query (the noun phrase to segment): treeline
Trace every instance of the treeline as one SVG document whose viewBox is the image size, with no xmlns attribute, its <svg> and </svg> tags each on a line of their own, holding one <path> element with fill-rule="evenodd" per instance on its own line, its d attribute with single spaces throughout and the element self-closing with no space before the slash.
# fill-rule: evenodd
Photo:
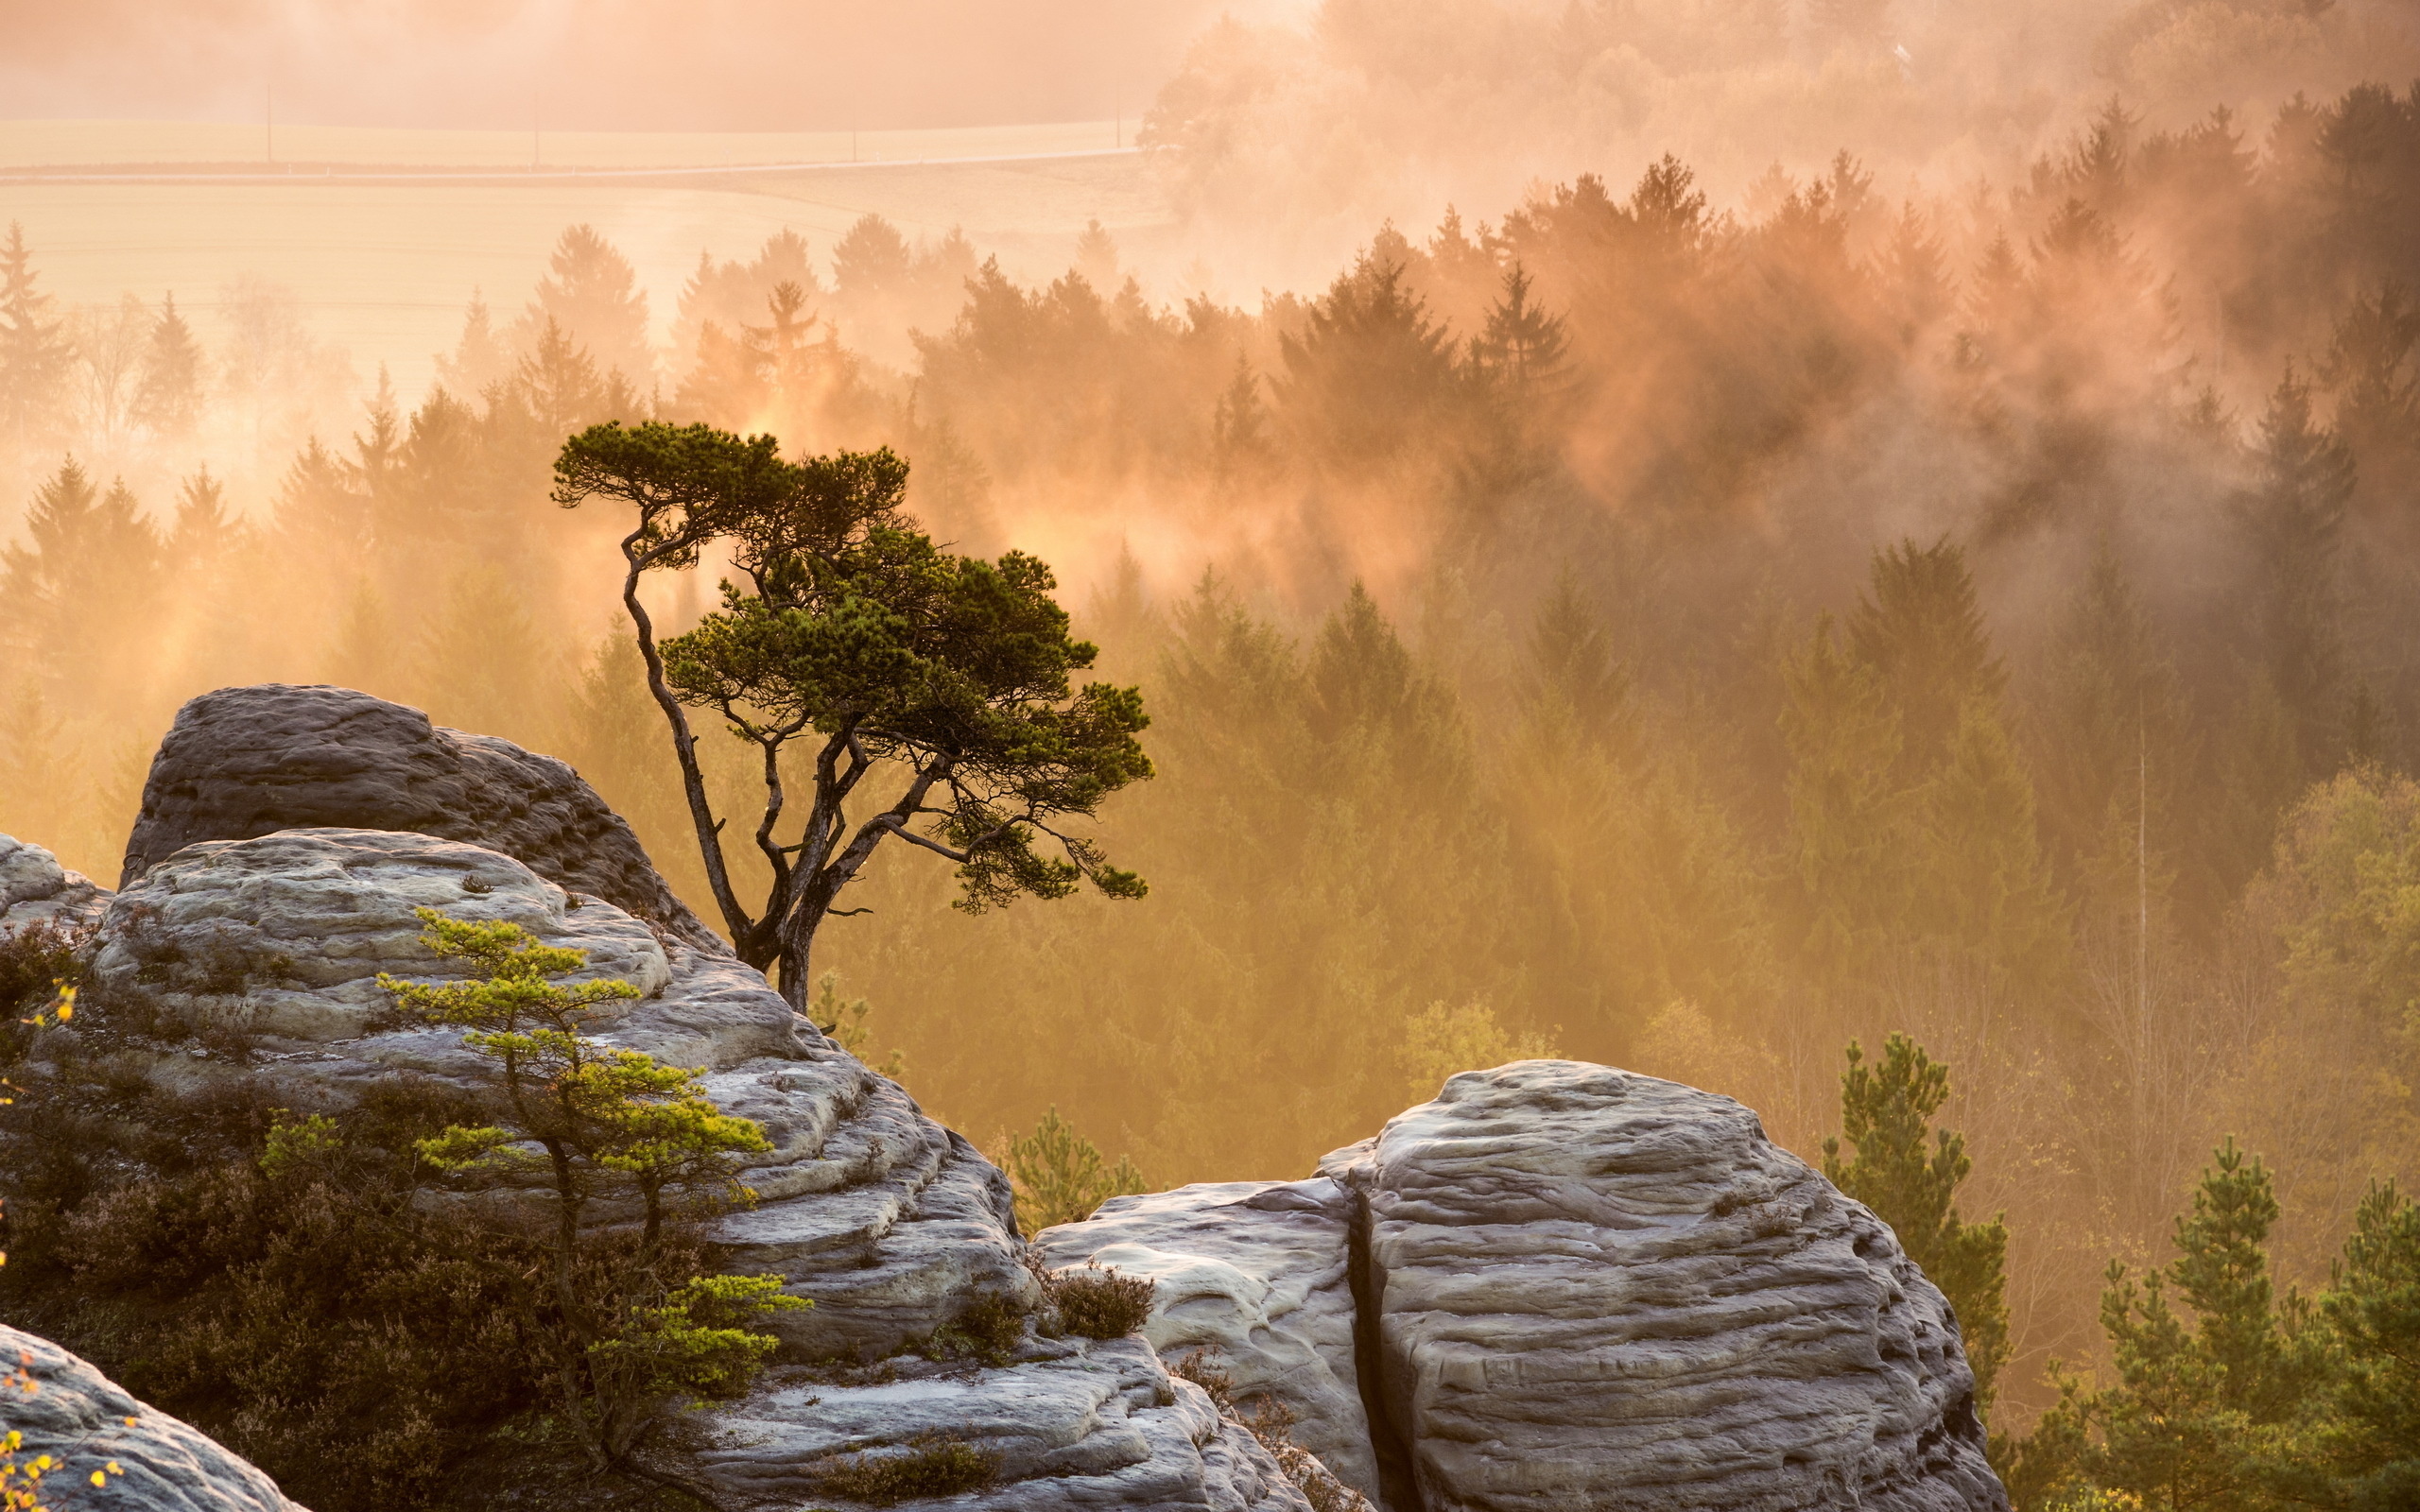
<svg viewBox="0 0 2420 1512">
<path fill-rule="evenodd" d="M 1810 181 L 1772 176 L 1742 212 L 1719 215 L 1668 158 L 1622 193 L 1586 178 L 1415 240 L 1389 227 L 1320 295 L 1155 306 L 1096 234 L 1079 269 L 1037 289 L 957 244 L 921 249 L 866 225 L 835 249 L 832 289 L 795 239 L 700 267 L 683 298 L 679 362 L 645 350 L 643 294 L 610 246 L 576 229 L 522 322 L 473 309 L 441 387 L 414 407 L 382 398 L 347 439 L 304 447 L 274 498 L 228 503 L 199 474 L 157 514 L 84 469 L 53 467 L 4 566 L 9 651 L 0 822 L 109 874 L 151 745 L 179 697 L 266 677 L 342 680 L 570 757 L 624 811 L 694 904 L 705 902 L 660 725 L 612 625 L 613 519 L 546 507 L 544 470 L 566 431 L 598 419 L 658 416 L 775 433 L 792 454 L 891 443 L 912 461 L 911 507 L 959 550 L 1039 549 L 1091 591 L 1082 621 L 1113 676 L 1144 683 L 1158 776 L 1107 813 L 1108 836 L 1153 890 L 1122 910 L 1081 899 L 973 920 L 949 912 L 946 868 L 888 854 L 822 939 L 873 1038 L 934 1108 L 988 1143 L 1050 1108 L 1164 1182 L 1297 1173 L 1465 1066 L 1548 1049 L 1675 1075 L 1743 1097 L 1802 1152 L 1834 1130 L 1841 1046 L 1905 1029 L 1955 1069 L 1974 1211 L 2010 1211 L 2010 1421 L 2055 1400 L 2043 1366 L 2100 1351 L 2094 1280 L 2111 1254 L 2151 1259 L 2209 1148 L 2231 1132 L 2273 1162 L 2279 1270 L 2316 1280 L 2373 1177 L 2415 1177 L 2408 892 L 2420 844 L 2420 619 L 2413 597 L 2420 96 L 2367 87 L 2247 129 L 2225 115 L 2151 132 L 2118 104 L 2020 183 L 1984 197 L 1889 204 L 1848 156 Z M 912 378 L 860 350 L 874 266 L 913 336 Z M 708 607 L 709 572 L 658 606 L 675 623 Z M 752 781 L 737 743 L 709 745 L 733 797 Z"/>
</svg>

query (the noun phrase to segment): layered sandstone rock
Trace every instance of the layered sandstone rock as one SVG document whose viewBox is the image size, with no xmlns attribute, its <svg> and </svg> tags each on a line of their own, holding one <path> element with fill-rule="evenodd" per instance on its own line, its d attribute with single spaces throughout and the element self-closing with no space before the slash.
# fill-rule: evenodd
<svg viewBox="0 0 2420 1512">
<path fill-rule="evenodd" d="M 80 874 L 61 867 L 53 853 L 41 846 L 0 834 L 0 931 L 15 931 L 43 923 L 75 930 L 97 919 L 111 894 Z"/>
<path fill-rule="evenodd" d="M 774 1149 L 743 1177 L 761 1200 L 717 1221 L 730 1269 L 777 1275 L 816 1308 L 780 1316 L 785 1363 L 750 1400 L 706 1415 L 704 1474 L 739 1505 L 823 1504 L 821 1470 L 959 1442 L 989 1458 L 995 1481 L 950 1504 L 1003 1508 L 1182 1507 L 1212 1512 L 1294 1512 L 1308 1505 L 1275 1456 L 1161 1362 L 1215 1348 L 1239 1399 L 1279 1402 L 1328 1470 L 1393 1512 L 1520 1512 L 1604 1504 L 1657 1512 L 2000 1511 L 1952 1313 L 1876 1217 L 1766 1138 L 1754 1113 L 1726 1099 L 1599 1066 L 1536 1060 L 1462 1075 L 1303 1181 L 1224 1183 L 1117 1200 L 1038 1242 L 1044 1265 L 1108 1264 L 1158 1283 L 1142 1338 L 1094 1343 L 1023 1335 L 1006 1363 L 981 1366 L 909 1355 L 982 1297 L 1037 1298 L 1002 1174 L 906 1095 L 821 1037 L 673 901 L 627 830 L 563 765 L 341 689 L 230 689 L 187 705 L 155 765 L 120 895 L 93 886 L 40 849 L 0 838 L 0 928 L 95 925 L 86 1004 L 72 1030 L 171 1100 L 241 1082 L 300 1110 L 338 1110 L 380 1081 L 405 1075 L 467 1084 L 488 1069 L 453 1033 L 393 1020 L 377 972 L 443 980 L 413 909 L 516 922 L 644 994 L 598 1017 L 596 1038 L 703 1071 L 717 1104 L 759 1123 Z M 160 1504 L 282 1507 L 262 1500 Z"/>
<path fill-rule="evenodd" d="M 1397 1116 L 1378 1136 L 1328 1157 L 1321 1171 L 1353 1193 L 1365 1326 L 1374 1333 L 1381 1434 L 1406 1448 L 1409 1482 L 1387 1487 L 1394 1505 L 1520 1512 L 1611 1504 L 1650 1512 L 1779 1512 L 1846 1506 L 1891 1512 L 2004 1509 L 2008 1501 L 1990 1469 L 1953 1313 L 1876 1218 L 1765 1135 L 1754 1112 L 1723 1097 L 1598 1065 L 1532 1060 L 1451 1078 L 1437 1100 Z"/>
<path fill-rule="evenodd" d="M 509 855 L 429 835 L 364 830 L 300 829 L 247 840 L 197 843 L 154 865 L 109 903 L 90 972 L 87 1033 L 124 1037 L 115 1054 L 144 1059 L 163 1096 L 190 1094 L 217 1080 L 265 1086 L 299 1111 L 339 1110 L 377 1080 L 406 1074 L 470 1086 L 489 1071 L 453 1030 L 391 1022 L 379 972 L 433 982 L 462 974 L 422 945 L 416 908 L 520 924 L 545 943 L 587 952 L 585 976 L 626 979 L 645 995 L 596 1016 L 595 1039 L 703 1071 L 717 1104 L 757 1121 L 775 1148 L 741 1177 L 761 1200 L 722 1219 L 714 1238 L 730 1247 L 735 1270 L 780 1275 L 816 1308 L 780 1315 L 786 1342 L 804 1355 L 890 1350 L 929 1336 L 979 1296 L 1033 1296 L 1003 1177 L 962 1140 L 926 1118 L 904 1091 L 823 1039 L 751 970 L 665 938 L 610 902 L 563 889 Z"/>
<path fill-rule="evenodd" d="M 268 684 L 222 689 L 184 704 L 155 756 L 128 848 L 121 889 L 172 853 L 199 841 L 251 838 L 292 828 L 337 827 L 415 833 L 470 842 L 512 856 L 552 882 L 605 900 L 708 954 L 728 954 L 725 946 L 663 883 L 630 827 L 566 764 L 499 739 L 434 726 L 424 713 L 356 692 L 324 685 Z"/>
<path fill-rule="evenodd" d="M 1111 1199 L 1087 1222 L 1046 1229 L 1034 1243 L 1053 1268 L 1095 1263 L 1155 1280 L 1154 1309 L 1142 1333 L 1163 1355 L 1174 1360 L 1209 1349 L 1241 1399 L 1272 1398 L 1295 1417 L 1291 1437 L 1349 1486 L 1374 1500 L 1381 1488 L 1356 1363 L 1355 1305 L 1351 1285 L 1353 1198 L 1331 1179 L 1201 1184 L 1166 1193 Z"/>
<path fill-rule="evenodd" d="M 61 1506 L 103 1505 L 116 1512 L 303 1512 L 262 1471 L 183 1422 L 137 1400 L 82 1359 L 40 1337 L 0 1325 L 0 1418 L 23 1439 L 14 1458 L 23 1467 L 46 1454 L 60 1463 L 41 1486 L 43 1502 Z M 92 1489 L 87 1481 L 95 1471 L 106 1474 L 107 1489 Z"/>
<path fill-rule="evenodd" d="M 956 1497 L 898 1503 L 903 1507 L 975 1506 L 1005 1512 L 1049 1512 L 1083 1508 L 1150 1508 L 1189 1512 L 1310 1512 L 1307 1501 L 1251 1435 L 1219 1416 L 1199 1386 L 1171 1376 L 1148 1343 L 1132 1337 L 1113 1342 L 1029 1340 L 1019 1362 L 1000 1367 L 908 1369 L 900 1379 L 856 1386 L 774 1381 L 745 1402 L 715 1414 L 714 1442 L 700 1459 L 701 1477 L 735 1500 L 758 1506 L 826 1506 L 838 1500 L 821 1480 L 832 1466 L 912 1456 L 946 1442 L 988 1458 L 994 1471 L 992 1484 Z"/>
<path fill-rule="evenodd" d="M 1666 1512 L 1807 1512 L 1844 1505 L 1902 1512 L 1999 1512 L 2008 1501 L 1989 1469 L 1954 1314 L 1882 1223 L 1766 1136 L 1753 1112 L 1727 1099 L 1601 1066 L 1537 1060 L 1452 1077 L 1437 1100 L 1398 1115 L 1378 1136 L 1330 1155 L 1311 1182 L 1212 1186 L 1110 1202 L 1090 1221 L 1048 1230 L 1038 1242 L 1055 1264 L 1094 1260 L 1158 1277 L 1162 1288 L 1145 1335 L 1169 1350 L 1215 1343 L 1244 1394 L 1271 1396 L 1301 1416 L 1332 1470 L 1398 1512 L 1529 1512 L 1602 1504 Z"/>
</svg>

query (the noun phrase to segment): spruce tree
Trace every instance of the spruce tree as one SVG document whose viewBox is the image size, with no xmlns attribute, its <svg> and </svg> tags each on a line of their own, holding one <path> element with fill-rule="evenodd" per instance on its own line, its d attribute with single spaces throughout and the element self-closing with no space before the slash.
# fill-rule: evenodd
<svg viewBox="0 0 2420 1512">
<path fill-rule="evenodd" d="M 1846 618 L 1847 638 L 1857 656 L 1876 671 L 1900 719 L 1903 738 L 1898 769 L 1903 782 L 1920 781 L 1945 757 L 1970 700 L 1980 700 L 1996 711 L 2007 672 L 1993 651 L 1962 550 L 1944 538 L 1926 547 L 1909 539 L 1874 554 L 1868 589 Z"/>
<path fill-rule="evenodd" d="M 833 248 L 836 286 L 841 298 L 861 305 L 903 294 L 913 268 L 913 252 L 896 227 L 878 215 L 868 214 L 856 222 Z"/>
<path fill-rule="evenodd" d="M 6 245 L 0 247 L 0 441 L 23 447 L 50 438 L 60 423 L 73 352 L 61 320 L 51 317 L 52 297 L 37 290 L 38 278 L 21 225 L 11 221 Z"/>
<path fill-rule="evenodd" d="M 10 607 L 0 622 L 0 634 L 56 683 L 94 696 L 121 696 L 150 664 L 146 644 L 160 610 L 164 542 L 133 495 L 120 481 L 103 491 L 72 457 L 38 490 L 25 521 L 25 541 L 0 549 L 0 600 Z"/>
<path fill-rule="evenodd" d="M 132 408 L 134 421 L 163 439 L 179 442 L 191 437 L 200 421 L 204 398 L 205 358 L 199 343 L 178 308 L 172 292 L 164 298 L 162 313 L 152 327 L 143 359 L 141 375 Z"/>
<path fill-rule="evenodd" d="M 2337 754 L 2345 677 L 2338 558 L 2345 517 L 2357 478 L 2352 451 L 2338 435 L 2316 421 L 2308 385 L 2289 365 L 2260 421 L 2254 486 L 2238 498 L 2237 512 L 2252 576 L 2252 621 L 2256 663 L 2291 719 L 2303 782 L 2325 775 Z"/>
<path fill-rule="evenodd" d="M 495 328 L 491 311 L 481 292 L 475 290 L 465 311 L 463 329 L 452 355 L 438 354 L 435 368 L 439 383 L 458 398 L 468 401 L 484 398 L 493 387 L 506 380 L 514 369 L 514 357 Z"/>
<path fill-rule="evenodd" d="M 2111 1263 L 2100 1308 L 2116 1380 L 2097 1389 L 2052 1365 L 2062 1398 L 2015 1453 L 2013 1486 L 2029 1509 L 2097 1490 L 2127 1493 L 2157 1512 L 2292 1505 L 2306 1499 L 2279 1493 L 2304 1478 L 2311 1458 L 2311 1416 L 2325 1401 L 2317 1373 L 2326 1360 L 2297 1326 L 2308 1314 L 2298 1298 L 2277 1299 L 2268 1269 L 2267 1242 L 2278 1213 L 2267 1170 L 2227 1140 L 2217 1151 L 2194 1196 L 2193 1211 L 2174 1223 L 2175 1261 L 2135 1281 L 2121 1263 Z M 2315 1504 L 2342 1504 L 2332 1492 L 2323 1491 Z"/>
<path fill-rule="evenodd" d="M 1215 404 L 1211 427 L 1211 461 L 1213 475 L 1221 486 L 1232 489 L 1248 488 L 1267 480 L 1274 470 L 1275 453 L 1266 408 L 1260 394 L 1260 380 L 1245 353 L 1238 352 L 1231 378 Z"/>
<path fill-rule="evenodd" d="M 1902 747 L 1899 713 L 1892 706 L 1878 674 L 1839 644 L 1831 618 L 1824 616 L 1809 641 L 1788 657 L 1781 670 L 1786 698 L 1780 721 L 1791 765 L 1786 782 L 1791 858 L 1805 931 L 1799 946 L 1826 991 L 1846 986 L 1903 919 L 1907 903 L 1903 850 L 1910 816 L 1907 791 L 1894 777 Z"/>
<path fill-rule="evenodd" d="M 2402 1197 L 2391 1181 L 2372 1188 L 2356 1212 L 2354 1227 L 2319 1309 L 2342 1350 L 2342 1367 L 2334 1397 L 2335 1426 L 2325 1441 L 2332 1473 L 2350 1491 L 2347 1500 L 2356 1512 L 2381 1512 L 2420 1504 L 2420 1207 Z"/>
<path fill-rule="evenodd" d="M 1405 445 L 1426 434 L 1457 380 L 1450 335 L 1429 316 L 1426 302 L 1408 284 L 1406 265 L 1366 251 L 1311 309 L 1300 334 L 1280 333 L 1284 375 L 1276 384 L 1280 403 L 1300 445 L 1312 455 L 1363 466 L 1398 455 Z"/>
<path fill-rule="evenodd" d="M 1979 699 L 1966 703 L 1943 762 L 1919 792 L 1918 874 L 1910 922 L 1970 959 L 1986 962 L 1998 981 L 2043 988 L 2057 976 L 2069 946 L 2066 908 L 2054 889 L 2039 847 L 2032 783 L 1999 719 L 1989 705 Z"/>
<path fill-rule="evenodd" d="M 223 485 L 212 475 L 206 464 L 183 481 L 166 545 L 168 558 L 178 573 L 207 572 L 216 566 L 235 544 L 244 527 L 226 507 Z"/>
<path fill-rule="evenodd" d="M 591 226 L 579 223 L 563 231 L 550 258 L 548 275 L 539 283 L 534 300 L 520 321 L 520 344 L 526 356 L 555 332 L 587 352 L 606 380 L 617 373 L 634 395 L 646 392 L 654 381 L 654 360 L 648 337 L 648 300 L 629 261 Z"/>
<path fill-rule="evenodd" d="M 1824 1173 L 1844 1194 L 1864 1203 L 1892 1228 L 1905 1252 L 1946 1297 L 1957 1315 L 1968 1362 L 1976 1378 L 1978 1414 L 1988 1420 L 1997 1373 L 2008 1356 L 2010 1319 L 2005 1295 L 2005 1260 L 2008 1236 L 2003 1214 L 1983 1225 L 1963 1222 L 1956 1206 L 1956 1191 L 1972 1168 L 1960 1133 L 1933 1127 L 1933 1119 L 1950 1093 L 1948 1069 L 1933 1061 L 1911 1039 L 1895 1033 L 1888 1037 L 1881 1063 L 1868 1067 L 1858 1043 L 1849 1043 L 1841 1097 L 1842 1132 L 1856 1155 L 1843 1162 L 1839 1138 L 1824 1141 Z"/>
<path fill-rule="evenodd" d="M 1552 394 L 1564 381 L 1569 341 L 1564 319 L 1547 311 L 1531 298 L 1535 281 L 1517 261 L 1503 274 L 1500 296 L 1489 311 L 1483 331 L 1472 340 L 1471 354 L 1478 370 L 1514 406 L 1525 406 Z"/>
</svg>

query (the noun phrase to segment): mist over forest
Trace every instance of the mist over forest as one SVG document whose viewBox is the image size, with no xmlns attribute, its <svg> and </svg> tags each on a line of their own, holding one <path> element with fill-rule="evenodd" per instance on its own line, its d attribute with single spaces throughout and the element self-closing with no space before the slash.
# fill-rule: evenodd
<svg viewBox="0 0 2420 1512">
<path fill-rule="evenodd" d="M 2007 1304 L 1989 1427 L 2020 1437 L 2061 1400 L 2052 1367 L 2112 1370 L 2103 1268 L 2160 1266 L 2222 1140 L 2259 1156 L 2273 1181 L 2276 1285 L 2318 1294 L 2376 1183 L 2420 1183 L 2420 17 L 2388 0 L 2061 0 L 1980 9 L 1915 0 L 1329 1 L 1299 14 L 1063 8 L 1037 21 L 1130 55 L 959 100 L 966 121 L 1103 115 L 1103 84 L 1124 90 L 1168 225 L 1069 237 L 1057 265 L 867 215 L 842 236 L 707 245 L 681 287 L 647 287 L 609 233 L 566 226 L 535 288 L 483 290 L 425 392 L 397 392 L 374 351 L 336 349 L 273 284 L 223 290 L 206 319 L 143 287 L 98 305 L 49 298 L 63 254 L 21 228 L 0 251 L 0 828 L 113 883 L 158 739 L 184 699 L 233 683 L 335 682 L 565 759 L 617 810 L 700 918 L 717 914 L 676 765 L 618 597 L 626 512 L 549 499 L 564 438 L 600 422 L 663 421 L 775 437 L 786 458 L 890 447 L 908 462 L 907 512 L 954 553 L 1042 558 L 1107 680 L 1140 687 L 1154 775 L 1103 805 L 1092 833 L 1150 888 L 968 912 L 948 863 L 902 845 L 881 850 L 815 945 L 864 1041 L 932 1114 L 994 1152 L 1053 1113 L 1156 1188 L 1303 1172 L 1462 1070 L 1541 1055 L 1604 1062 L 1734 1096 L 1810 1161 L 1840 1133 L 1843 1047 L 1907 1034 L 1950 1073 L 1939 1124 L 1964 1136 L 1966 1220 L 2005 1216 Z M 396 34 L 467 39 L 506 76 L 517 37 L 557 27 L 596 98 L 549 107 L 610 129 L 791 129 L 835 123 L 776 94 L 778 19 L 735 4 L 691 17 L 661 88 L 606 109 L 653 33 L 560 7 L 395 14 Z M 58 114 L 137 112 L 108 48 L 57 12 L 10 65 Z M 908 9 L 850 43 L 1007 75 L 942 8 Z M 664 635 L 696 626 L 735 567 L 717 549 L 644 589 Z M 754 821 L 756 751 L 694 714 L 717 808 Z M 220 55 L 164 31 L 139 61 L 197 113 L 250 108 L 180 73 Z M 276 35 L 275 7 L 188 8 L 193 37 Z M 385 33 L 295 30 L 340 64 Z M 364 97 L 412 99 L 420 59 L 387 65 Z M 466 82 L 442 125 L 503 112 Z M 766 887 L 762 859 L 735 845 L 742 891 Z"/>
</svg>

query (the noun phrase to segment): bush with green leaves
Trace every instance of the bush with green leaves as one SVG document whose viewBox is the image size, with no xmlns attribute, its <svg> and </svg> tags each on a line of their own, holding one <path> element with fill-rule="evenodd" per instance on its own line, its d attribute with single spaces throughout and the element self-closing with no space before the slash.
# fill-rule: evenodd
<svg viewBox="0 0 2420 1512">
<path fill-rule="evenodd" d="M 808 1480 L 819 1494 L 876 1506 L 890 1506 L 904 1502 L 953 1496 L 983 1488 L 997 1479 L 998 1456 L 952 1436 L 925 1436 L 890 1452 L 868 1452 L 831 1459 L 808 1468 Z"/>
<path fill-rule="evenodd" d="M 1157 1285 L 1152 1278 L 1123 1275 L 1114 1268 L 1089 1263 L 1046 1274 L 1044 1282 L 1046 1303 L 1065 1332 L 1095 1339 L 1115 1339 L 1138 1331 L 1150 1317 Z"/>
</svg>

